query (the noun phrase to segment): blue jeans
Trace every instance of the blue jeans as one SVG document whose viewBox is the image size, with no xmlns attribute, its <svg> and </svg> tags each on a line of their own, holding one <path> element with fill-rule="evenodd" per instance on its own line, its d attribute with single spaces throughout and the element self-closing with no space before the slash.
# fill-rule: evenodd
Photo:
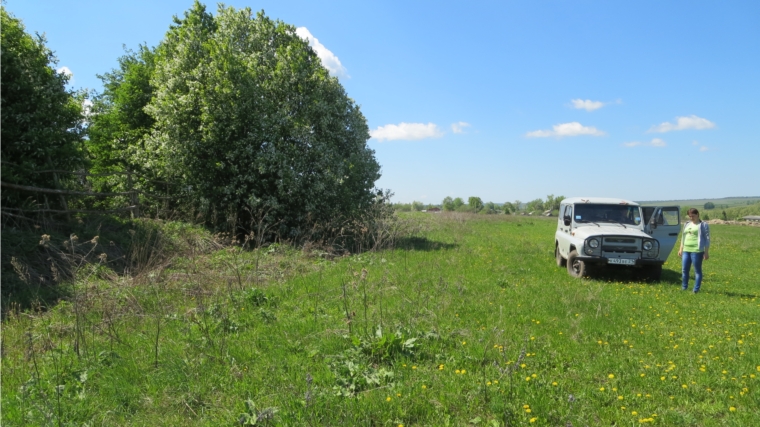
<svg viewBox="0 0 760 427">
<path fill-rule="evenodd" d="M 704 252 L 682 252 L 682 290 L 688 290 L 689 275 L 692 264 L 693 264 L 695 272 L 695 281 L 693 290 L 695 293 L 699 291 L 702 283 L 702 264 L 704 257 Z"/>
</svg>

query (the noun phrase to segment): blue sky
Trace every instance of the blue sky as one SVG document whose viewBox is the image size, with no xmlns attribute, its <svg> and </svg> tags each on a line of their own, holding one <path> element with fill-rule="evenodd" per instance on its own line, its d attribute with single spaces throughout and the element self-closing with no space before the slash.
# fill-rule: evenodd
<svg viewBox="0 0 760 427">
<path fill-rule="evenodd" d="M 500 202 L 544 198 L 548 195 L 617 197 L 638 200 L 653 200 L 760 196 L 760 136 L 760 1 L 492 1 L 484 2 L 396 1 L 266 1 L 255 2 L 231 1 L 225 5 L 251 8 L 298 27 L 301 37 L 312 37 L 310 42 L 365 114 L 373 137 L 368 141 L 383 169 L 377 185 L 395 192 L 394 201 L 438 203 L 445 197 L 479 196 L 485 201 Z M 91 1 L 7 0 L 5 8 L 23 21 L 28 31 L 45 33 L 62 66 L 73 72 L 73 87 L 101 90 L 97 75 L 115 67 L 124 47 L 136 48 L 141 42 L 153 47 L 162 39 L 173 17 L 192 7 L 191 0 L 109 2 Z M 216 3 L 206 3 L 209 9 L 216 12 Z"/>
</svg>

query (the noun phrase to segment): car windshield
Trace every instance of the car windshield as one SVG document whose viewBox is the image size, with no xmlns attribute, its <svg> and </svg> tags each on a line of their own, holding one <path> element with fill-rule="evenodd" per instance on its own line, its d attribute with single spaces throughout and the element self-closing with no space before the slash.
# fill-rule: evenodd
<svg viewBox="0 0 760 427">
<path fill-rule="evenodd" d="M 588 222 L 598 223 L 601 222 L 608 222 L 617 223 L 625 225 L 639 225 L 641 222 L 641 216 L 639 206 L 598 204 L 576 204 L 574 212 L 574 220 L 579 223 Z"/>
</svg>

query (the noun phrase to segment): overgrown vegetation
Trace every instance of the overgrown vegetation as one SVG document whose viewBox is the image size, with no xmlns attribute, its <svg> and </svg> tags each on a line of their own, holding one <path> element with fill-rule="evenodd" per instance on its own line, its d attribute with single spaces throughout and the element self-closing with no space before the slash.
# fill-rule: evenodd
<svg viewBox="0 0 760 427">
<path fill-rule="evenodd" d="M 638 283 L 633 276 L 610 274 L 603 280 L 574 280 L 553 264 L 552 239 L 556 221 L 541 218 L 456 214 L 413 214 L 400 218 L 408 229 L 395 238 L 395 248 L 352 254 L 338 253 L 319 246 L 255 245 L 255 238 L 240 241 L 172 223 L 154 224 L 166 244 L 154 239 L 148 226 L 130 238 L 135 265 L 130 275 L 100 274 L 97 257 L 84 264 L 63 301 L 25 311 L 12 306 L 3 323 L 2 425 L 308 425 L 656 425 L 747 426 L 760 416 L 758 331 L 756 275 L 760 229 L 722 225 L 712 226 L 713 243 L 701 294 L 680 292 L 680 263 L 673 255 L 666 265 L 661 284 Z M 51 237 L 49 245 L 61 248 L 63 237 Z M 90 247 L 80 245 L 75 253 L 85 255 Z M 80 232 L 80 243 L 92 236 Z"/>
</svg>

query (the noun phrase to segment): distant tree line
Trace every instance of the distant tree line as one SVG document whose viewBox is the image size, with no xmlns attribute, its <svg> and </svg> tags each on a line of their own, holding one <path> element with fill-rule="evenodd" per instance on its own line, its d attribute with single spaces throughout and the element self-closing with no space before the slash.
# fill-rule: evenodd
<svg viewBox="0 0 760 427">
<path fill-rule="evenodd" d="M 508 214 L 531 213 L 541 213 L 549 210 L 553 212 L 558 211 L 560 203 L 566 198 L 562 196 L 547 195 L 546 201 L 539 198 L 529 202 L 525 203 L 519 200 L 497 204 L 493 202 L 484 202 L 480 197 L 472 196 L 467 199 L 467 203 L 460 197 L 453 198 L 449 196 L 445 197 L 440 205 L 425 205 L 421 202 L 416 201 L 407 204 L 401 203 L 397 203 L 393 205 L 396 211 L 420 211 L 429 209 L 435 207 L 441 208 L 444 212 L 461 212 L 481 214 Z"/>
</svg>

